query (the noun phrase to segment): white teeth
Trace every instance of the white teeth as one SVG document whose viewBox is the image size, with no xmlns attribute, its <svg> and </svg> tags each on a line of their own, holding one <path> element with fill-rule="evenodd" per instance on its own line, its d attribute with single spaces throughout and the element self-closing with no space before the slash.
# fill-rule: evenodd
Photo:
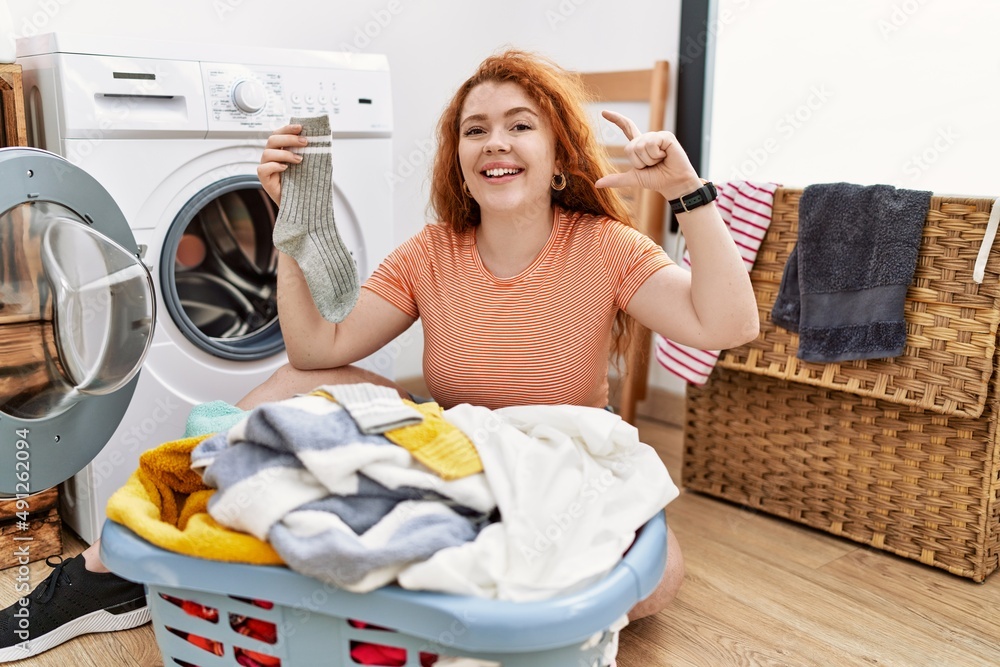
<svg viewBox="0 0 1000 667">
<path fill-rule="evenodd" d="M 497 177 L 510 174 L 515 174 L 520 172 L 520 169 L 504 168 L 497 168 L 495 169 L 490 169 L 485 171 L 486 175 L 490 177 Z"/>
</svg>

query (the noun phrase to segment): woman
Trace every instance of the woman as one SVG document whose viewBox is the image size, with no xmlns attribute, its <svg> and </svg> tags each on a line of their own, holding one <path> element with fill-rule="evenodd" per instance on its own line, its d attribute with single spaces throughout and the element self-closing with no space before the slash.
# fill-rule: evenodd
<svg viewBox="0 0 1000 667">
<path fill-rule="evenodd" d="M 573 404 L 605 408 L 608 403 L 608 360 L 611 347 L 621 348 L 627 317 L 671 339 L 706 350 L 738 346 L 757 336 L 759 323 L 752 288 L 742 259 L 713 203 L 677 215 L 692 260 L 691 274 L 672 263 L 658 246 L 630 226 L 624 203 L 612 188 L 636 185 L 659 192 L 669 201 L 693 193 L 704 185 L 674 136 L 668 132 L 640 133 L 632 121 L 618 113 L 603 112 L 629 139 L 626 151 L 632 170 L 612 174 L 590 128 L 578 79 L 543 59 L 518 51 L 509 51 L 486 59 L 454 96 L 440 120 L 430 204 L 438 219 L 393 252 L 362 287 L 357 304 L 340 324 L 325 321 L 315 307 L 299 266 L 285 254 L 279 259 L 279 312 L 290 363 L 242 401 L 244 409 L 327 384 L 365 381 L 394 386 L 390 381 L 349 365 L 382 348 L 421 318 L 424 332 L 424 378 L 434 399 L 445 407 L 465 402 L 492 408 L 529 404 Z M 302 159 L 294 150 L 309 143 L 292 124 L 276 131 L 269 139 L 257 172 L 266 192 L 280 203 L 282 171 Z M 632 620 L 659 611 L 674 597 L 684 575 L 679 546 L 670 531 L 668 569 L 658 589 L 629 613 Z"/>
<path fill-rule="evenodd" d="M 521 404 L 573 404 L 602 408 L 608 406 L 608 366 L 611 349 L 622 349 L 629 318 L 673 340 L 706 350 L 741 346 L 759 333 L 756 303 L 744 263 L 712 202 L 676 215 L 691 257 L 691 273 L 674 265 L 657 245 L 630 226 L 626 207 L 612 188 L 636 185 L 657 191 L 670 201 L 695 192 L 704 185 L 671 132 L 640 133 L 632 121 L 616 113 L 603 112 L 629 139 L 626 150 L 632 170 L 613 174 L 591 132 L 578 79 L 541 58 L 510 50 L 485 60 L 454 96 L 440 120 L 430 203 L 438 219 L 393 252 L 361 289 L 356 306 L 336 325 L 320 316 L 298 263 L 281 253 L 278 268 L 279 316 L 290 362 L 237 404 L 244 409 L 307 391 L 323 384 L 371 382 L 395 387 L 394 383 L 351 364 L 382 348 L 421 318 L 425 337 L 424 376 L 433 398 L 445 407 L 466 402 L 493 408 Z M 131 628 L 148 620 L 142 586 L 118 578 L 101 565 L 97 542 L 79 556 L 65 561 L 31 594 L 32 644 L 22 648 L 16 635 L 18 603 L 0 613 L 0 662 L 30 657 L 83 633 Z M 266 192 L 280 204 L 282 172 L 302 159 L 294 150 L 307 145 L 300 126 L 288 125 L 270 135 L 257 172 Z M 675 596 L 683 577 L 683 561 L 673 532 L 668 532 L 668 567 L 658 588 L 628 614 L 632 620 L 659 611 Z"/>
</svg>

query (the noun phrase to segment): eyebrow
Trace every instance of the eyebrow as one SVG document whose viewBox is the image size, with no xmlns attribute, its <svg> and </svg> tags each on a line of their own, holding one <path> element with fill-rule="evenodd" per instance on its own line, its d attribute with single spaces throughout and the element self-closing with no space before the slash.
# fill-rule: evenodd
<svg viewBox="0 0 1000 667">
<path fill-rule="evenodd" d="M 538 114 L 531 108 L 523 106 L 513 107 L 504 113 L 504 117 L 509 117 L 524 112 L 526 112 L 538 118 Z M 483 121 L 487 119 L 487 114 L 471 114 L 461 121 L 460 126 L 470 121 Z"/>
</svg>

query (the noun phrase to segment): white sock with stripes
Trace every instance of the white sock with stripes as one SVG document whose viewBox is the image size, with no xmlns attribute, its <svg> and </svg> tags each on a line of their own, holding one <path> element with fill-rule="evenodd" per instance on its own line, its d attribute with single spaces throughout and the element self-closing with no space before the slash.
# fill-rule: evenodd
<svg viewBox="0 0 1000 667">
<path fill-rule="evenodd" d="M 323 317 L 332 322 L 341 322 L 352 309 L 359 295 L 359 282 L 355 261 L 338 234 L 334 218 L 332 195 L 331 133 L 328 115 L 311 118 L 292 118 L 290 122 L 302 125 L 302 136 L 309 137 L 309 144 L 298 151 L 304 159 L 299 163 L 290 165 L 283 174 L 281 203 L 273 233 L 274 247 L 294 258 L 301 268 L 313 299 Z"/>
<path fill-rule="evenodd" d="M 422 422 L 425 418 L 419 411 L 405 404 L 397 391 L 389 387 L 367 383 L 359 384 L 325 385 L 321 388 L 328 392 L 350 414 L 363 434 L 377 434 Z"/>
</svg>

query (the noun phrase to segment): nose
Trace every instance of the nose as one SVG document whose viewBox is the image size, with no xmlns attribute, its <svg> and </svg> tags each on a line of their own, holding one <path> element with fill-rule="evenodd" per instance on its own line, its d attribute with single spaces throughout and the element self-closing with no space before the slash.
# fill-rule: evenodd
<svg viewBox="0 0 1000 667">
<path fill-rule="evenodd" d="M 509 151 L 509 145 L 506 141 L 504 136 L 499 132 L 493 132 L 484 145 L 484 152 L 488 154 L 499 153 L 504 153 Z"/>
</svg>

